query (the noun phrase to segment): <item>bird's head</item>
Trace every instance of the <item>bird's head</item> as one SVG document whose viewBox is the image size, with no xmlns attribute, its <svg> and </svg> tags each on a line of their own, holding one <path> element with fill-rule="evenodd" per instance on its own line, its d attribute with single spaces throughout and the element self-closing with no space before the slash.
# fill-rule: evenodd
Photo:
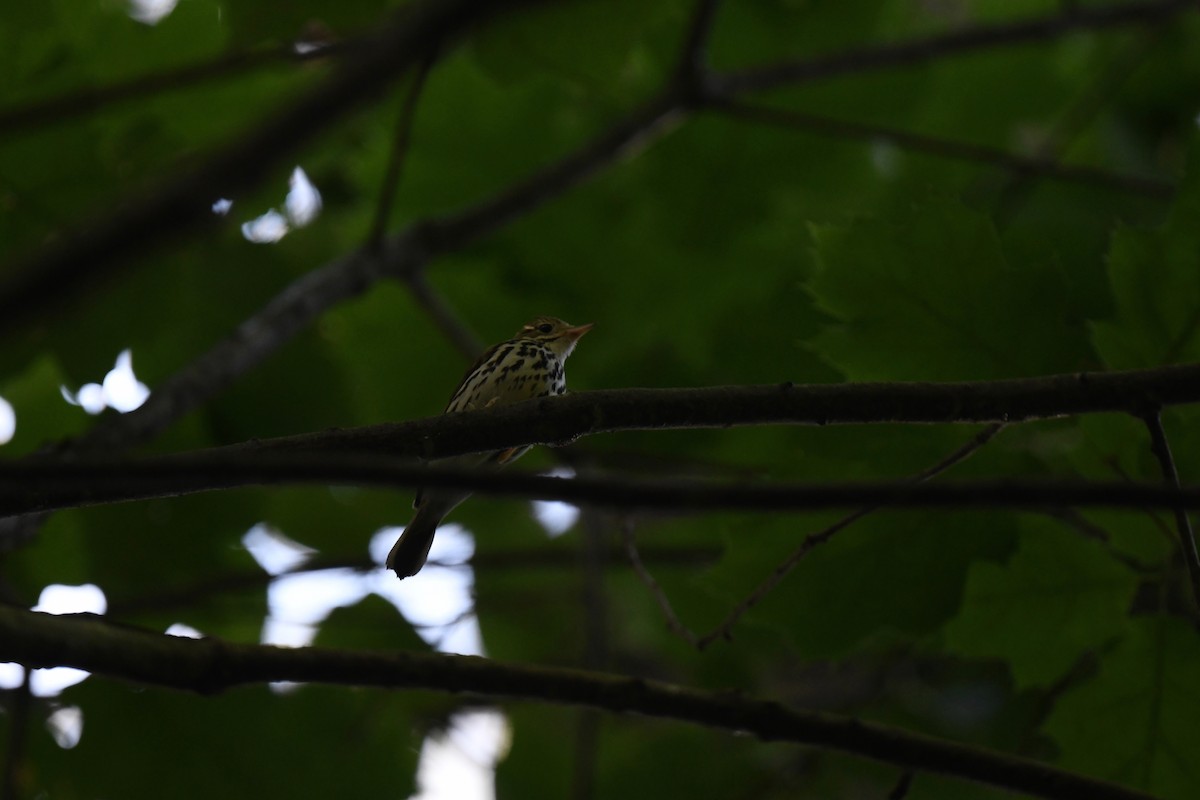
<svg viewBox="0 0 1200 800">
<path fill-rule="evenodd" d="M 574 327 L 561 319 L 543 316 L 535 319 L 523 326 L 515 338 L 535 341 L 545 345 L 555 353 L 560 360 L 565 360 L 573 350 L 578 340 L 593 327 L 591 323 Z"/>
</svg>

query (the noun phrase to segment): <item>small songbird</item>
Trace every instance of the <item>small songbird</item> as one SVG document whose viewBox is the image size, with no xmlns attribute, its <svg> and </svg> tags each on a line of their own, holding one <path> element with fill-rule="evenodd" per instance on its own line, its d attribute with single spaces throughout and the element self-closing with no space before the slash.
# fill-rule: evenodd
<svg viewBox="0 0 1200 800">
<path fill-rule="evenodd" d="M 574 326 L 554 317 L 538 317 L 521 328 L 514 337 L 487 350 L 468 371 L 450 400 L 445 413 L 483 409 L 515 403 L 534 398 L 563 394 L 566 388 L 564 364 L 579 339 L 592 328 L 592 324 Z M 416 514 L 389 553 L 386 565 L 402 579 L 416 574 L 426 562 L 436 529 L 444 517 L 471 494 L 468 490 L 443 490 L 418 491 L 414 504 Z M 525 453 L 529 447 L 516 447 L 480 456 L 465 456 L 452 462 L 460 465 L 505 464 Z"/>
</svg>

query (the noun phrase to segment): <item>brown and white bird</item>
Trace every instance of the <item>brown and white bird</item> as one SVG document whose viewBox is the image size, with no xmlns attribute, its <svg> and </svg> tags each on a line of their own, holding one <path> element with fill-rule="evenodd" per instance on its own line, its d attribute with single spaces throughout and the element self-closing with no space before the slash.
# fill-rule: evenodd
<svg viewBox="0 0 1200 800">
<path fill-rule="evenodd" d="M 564 364 L 579 339 L 592 328 L 592 324 L 573 326 L 555 317 L 538 317 L 521 328 L 514 337 L 491 348 L 469 369 L 448 404 L 445 413 L 476 410 L 511 404 L 534 398 L 563 394 L 566 388 Z M 444 517 L 472 493 L 459 490 L 419 490 L 414 503 L 415 515 L 389 553 L 386 565 L 402 579 L 416 574 L 426 562 L 436 530 Z M 461 457 L 452 462 L 461 465 L 506 464 L 526 452 L 528 447 L 517 447 L 488 454 Z"/>
</svg>

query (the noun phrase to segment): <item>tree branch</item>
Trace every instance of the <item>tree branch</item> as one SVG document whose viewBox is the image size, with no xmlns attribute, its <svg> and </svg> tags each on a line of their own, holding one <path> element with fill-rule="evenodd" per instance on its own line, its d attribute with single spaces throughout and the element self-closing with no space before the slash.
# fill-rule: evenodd
<svg viewBox="0 0 1200 800">
<path fill-rule="evenodd" d="M 284 456 L 202 451 L 170 457 L 133 460 L 90 458 L 24 460 L 0 464 L 0 516 L 169 497 L 250 486 L 297 485 L 349 485 L 382 488 L 466 489 L 487 495 L 561 501 L 586 506 L 688 512 L 731 510 L 759 513 L 809 511 L 870 506 L 895 508 L 1049 510 L 1070 506 L 1123 509 L 1162 508 L 1200 510 L 1200 487 L 1116 482 L 983 480 L 933 485 L 887 482 L 819 483 L 815 482 L 735 483 L 675 479 L 559 478 L 511 470 L 503 472 L 432 467 L 372 454 L 337 454 L 326 450 L 293 451 Z"/>
<path fill-rule="evenodd" d="M 287 452 L 292 450 L 355 451 L 432 459 L 534 443 L 559 444 L 584 436 L 619 431 L 706 428 L 772 424 L 980 423 L 1017 422 L 1099 412 L 1139 413 L 1149 397 L 1165 406 L 1200 402 L 1200 364 L 1116 372 L 1064 374 L 1032 378 L 969 382 L 919 382 L 769 385 L 655 389 L 634 388 L 575 392 L 559 397 L 539 399 L 480 412 L 443 415 L 406 422 L 283 437 L 227 447 L 224 452 Z"/>
<path fill-rule="evenodd" d="M 70 666 L 126 680 L 191 691 L 218 692 L 234 686 L 272 681 L 296 681 L 395 689 L 422 689 L 569 705 L 676 720 L 728 731 L 749 733 L 765 741 L 787 741 L 836 750 L 903 767 L 960 777 L 1046 798 L 1088 797 L 1094 800 L 1145 800 L 1149 796 L 1117 785 L 1074 774 L 1034 761 L 854 719 L 791 709 L 775 702 L 752 699 L 731 692 L 711 693 L 653 681 L 604 673 L 505 663 L 474 657 L 402 652 L 339 651 L 320 648 L 294 649 L 172 637 L 108 624 L 87 615 L 46 615 L 0 606 L 0 660 L 18 662 L 31 667 Z"/>
<path fill-rule="evenodd" d="M 484 350 L 485 346 L 440 293 L 429 284 L 423 269 L 410 269 L 404 275 L 404 281 L 415 301 L 425 312 L 433 323 L 468 363 L 472 363 Z"/>
<path fill-rule="evenodd" d="M 1106 65 L 1079 97 L 1067 107 L 1065 113 L 1055 121 L 1035 149 L 1034 154 L 1044 159 L 1059 160 L 1068 152 L 1073 142 L 1112 100 L 1121 88 L 1138 70 L 1148 55 L 1154 51 L 1154 45 L 1168 26 L 1165 20 L 1162 24 L 1149 28 L 1130 49 Z M 1016 215 L 1032 195 L 1037 175 L 1033 173 L 1013 173 L 998 188 L 995 216 L 997 226 L 1003 229 Z M 1163 363 L 1169 363 L 1175 359 L 1167 358 Z"/>
<path fill-rule="evenodd" d="M 129 413 L 104 417 L 85 434 L 70 443 L 70 449 L 84 451 L 118 449 L 152 439 L 174 422 L 232 383 L 236 378 L 252 369 L 285 343 L 308 327 L 331 306 L 359 295 L 368 289 L 379 276 L 379 259 L 366 252 L 358 252 L 342 258 L 299 278 L 277 295 L 259 312 L 243 321 L 229 336 L 156 387 L 142 406 Z M 392 241 L 388 258 L 399 263 L 419 256 L 407 237 Z"/>
<path fill-rule="evenodd" d="M 657 603 L 669 629 L 677 636 L 693 646 L 699 644 L 696 636 L 679 618 L 665 591 L 645 565 L 638 550 L 632 521 L 626 518 L 621 521 L 623 540 L 627 557 L 635 573 Z"/>
<path fill-rule="evenodd" d="M 380 188 L 380 192 L 375 215 L 368 237 L 367 248 L 376 251 L 381 245 L 385 235 L 410 144 L 417 106 L 427 78 L 437 58 L 437 48 L 430 50 L 420 62 L 405 95 L 396 127 L 393 144 Z"/>
<path fill-rule="evenodd" d="M 115 461 L 32 457 L 7 463 L 0 475 L 11 474 L 4 513 L 44 510 L 73 504 L 150 497 L 255 483 L 304 482 L 361 482 L 386 485 L 446 486 L 619 505 L 671 505 L 678 508 L 748 508 L 764 503 L 773 508 L 831 507 L 858 503 L 866 494 L 846 494 L 837 502 L 814 506 L 801 489 L 731 485 L 720 496 L 702 489 L 712 483 L 692 482 L 641 484 L 618 481 L 571 481 L 510 473 L 493 477 L 395 462 L 404 458 L 438 458 L 530 444 L 557 444 L 586 435 L 627 430 L 707 428 L 770 424 L 965 423 L 1022 421 L 1101 411 L 1138 413 L 1151 401 L 1165 405 L 1200 402 L 1200 364 L 1108 373 L 1055 375 L 1037 378 L 955 383 L 885 383 L 749 386 L 688 389 L 632 389 L 580 392 L 476 412 L 443 415 L 412 421 L 259 440 L 134 464 Z M 1141 494 L 1147 487 L 1140 487 L 1122 501 L 1174 507 L 1188 504 L 1174 493 Z M 1049 496 L 1026 495 L 1018 502 L 1043 508 L 1054 504 Z M 897 498 L 907 490 L 880 488 L 886 503 L 914 502 Z M 993 498 L 944 500 L 953 504 L 996 503 Z M 1104 504 L 1086 492 L 1070 495 L 1087 504 Z M 604 490 L 583 489 L 594 483 L 605 483 Z M 75 494 L 63 493 L 75 479 Z M 1057 506 L 1078 504 L 1064 498 Z M 135 473 L 141 483 L 128 484 Z"/>
<path fill-rule="evenodd" d="M 1174 195 L 1175 187 L 1172 182 L 1149 177 L 1118 173 L 1094 167 L 1063 164 L 1049 156 L 1025 157 L 987 146 L 938 138 L 893 128 L 833 119 L 794 111 L 717 98 L 707 102 L 706 107 L 733 118 L 804 131 L 837 138 L 887 142 L 903 149 L 946 158 L 996 166 L 1022 176 L 1031 176 L 1114 189 L 1124 192 L 1168 199 Z"/>
<path fill-rule="evenodd" d="M 676 80 L 686 92 L 702 84 L 707 78 L 708 70 L 708 48 L 720 0 L 696 0 L 691 20 L 686 33 L 678 63 Z"/>
<path fill-rule="evenodd" d="M 160 93 L 186 88 L 283 63 L 308 62 L 346 52 L 349 48 L 340 44 L 324 44 L 303 52 L 298 51 L 293 43 L 279 46 L 224 54 L 212 59 L 141 76 L 95 88 L 84 88 L 67 92 L 46 100 L 38 100 L 0 110 L 0 137 L 10 136 L 35 127 L 53 124 L 108 109 L 114 105 L 153 96 Z"/>
<path fill-rule="evenodd" d="M 1196 609 L 1200 609 L 1200 559 L 1191 522 L 1185 510 L 1175 507 L 1174 511 L 1182 559 L 1185 564 Z M 1151 437 L 1151 448 L 1160 465 L 1166 485 L 1173 488 L 1180 487 L 1179 478 L 1166 435 L 1161 422 L 1161 413 L 1157 409 L 1144 415 L 1143 419 Z"/>
<path fill-rule="evenodd" d="M 977 27 L 895 44 L 865 48 L 822 58 L 798 60 L 762 67 L 755 67 L 723 76 L 714 83 L 720 92 L 737 94 L 766 91 L 784 86 L 876 70 L 885 67 L 912 66 L 947 57 L 975 52 L 987 48 L 1051 40 L 1078 32 L 1133 25 L 1153 24 L 1195 7 L 1193 0 L 1161 0 L 1157 2 L 1133 2 L 1094 8 L 1081 8 L 1057 15 Z"/>
<path fill-rule="evenodd" d="M 485 236 L 581 183 L 605 166 L 642 149 L 674 128 L 683 118 L 679 90 L 671 87 L 648 101 L 609 129 L 577 150 L 491 198 L 458 213 L 428 221 L 421 226 L 431 256 L 459 249 Z"/>
</svg>

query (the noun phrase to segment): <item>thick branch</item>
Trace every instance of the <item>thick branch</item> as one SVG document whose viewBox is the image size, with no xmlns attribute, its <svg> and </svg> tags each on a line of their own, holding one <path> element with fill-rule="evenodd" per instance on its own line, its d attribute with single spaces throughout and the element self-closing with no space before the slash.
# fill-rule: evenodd
<svg viewBox="0 0 1200 800">
<path fill-rule="evenodd" d="M 114 467 L 122 462 L 59 461 L 33 458 L 10 462 L 2 472 L 13 474 L 5 513 L 242 485 L 290 481 L 462 486 L 483 491 L 550 495 L 562 499 L 622 505 L 675 503 L 674 507 L 753 507 L 759 503 L 783 503 L 772 507 L 811 507 L 810 501 L 753 495 L 764 487 L 731 487 L 732 494 L 714 506 L 715 495 L 689 483 L 659 486 L 653 499 L 626 485 L 614 485 L 596 495 L 580 494 L 589 481 L 565 481 L 512 474 L 494 477 L 453 471 L 429 471 L 394 459 L 445 457 L 535 443 L 556 444 L 586 435 L 629 430 L 712 428 L 762 424 L 937 423 L 1013 422 L 1093 412 L 1138 412 L 1148 406 L 1200 402 L 1200 364 L 1121 372 L 1063 375 L 985 382 L 782 385 L 685 389 L 631 389 L 582 392 L 478 412 L 443 415 L 413 421 L 260 440 L 143 463 L 148 483 L 129 485 L 131 465 L 109 475 L 96 475 L 88 495 L 53 495 L 53 480 L 66 481 L 75 469 L 78 480 L 91 481 L 95 465 Z M 1169 494 L 1144 498 L 1152 505 L 1178 506 Z M 38 493 L 29 494 L 34 479 L 45 482 Z M 360 458 L 372 454 L 389 458 L 381 461 Z M 1091 496 L 1073 495 L 1092 505 Z M 571 491 L 550 488 L 572 484 Z M 156 474 L 153 465 L 161 462 L 164 468 Z M 842 506 L 845 499 L 821 507 Z"/>
<path fill-rule="evenodd" d="M 769 424 L 977 423 L 1016 422 L 1098 412 L 1136 413 L 1150 401 L 1165 406 L 1200 402 L 1200 364 L 1118 372 L 1066 374 L 994 381 L 930 383 L 918 382 L 740 386 L 656 389 L 635 388 L 577 392 L 469 414 L 444 415 L 407 422 L 286 437 L 233 446 L 231 452 L 250 451 L 264 453 L 314 449 L 435 458 L 499 449 L 529 443 L 558 444 L 583 436 L 617 431 L 727 427 Z"/>
<path fill-rule="evenodd" d="M 792 482 L 750 484 L 674 479 L 630 479 L 614 477 L 559 478 L 515 471 L 466 470 L 432 467 L 370 454 L 344 455 L 315 450 L 263 456 L 202 451 L 173 457 L 135 460 L 100 459 L 32 460 L 0 464 L 0 516 L 165 497 L 249 486 L 292 485 L 350 485 L 384 488 L 455 488 L 490 495 L 561 501 L 588 506 L 692 512 L 720 510 L 755 512 L 812 511 L 866 506 L 898 508 L 1052 510 L 1070 506 L 1133 509 L 1160 508 L 1200 510 L 1200 486 L 1174 487 L 1159 484 L 1065 481 L 977 481 L 929 485 L 889 482 L 824 483 Z"/>
<path fill-rule="evenodd" d="M 311 682 L 393 689 L 422 689 L 571 705 L 671 719 L 739 733 L 748 732 L 765 741 L 789 741 L 841 751 L 904 767 L 951 775 L 1048 798 L 1088 797 L 1094 800 L 1145 800 L 1147 794 L 1060 770 L 1038 762 L 853 719 L 791 709 L 774 702 L 751 699 L 738 694 L 704 692 L 659 682 L 604 673 L 497 662 L 475 657 L 399 652 L 340 651 L 318 648 L 290 649 L 173 637 L 108 624 L 86 616 L 51 616 L 0 606 L 0 661 L 16 661 L 31 667 L 70 666 L 128 680 L 190 691 L 213 692 L 244 684 L 277 681 Z"/>
</svg>

